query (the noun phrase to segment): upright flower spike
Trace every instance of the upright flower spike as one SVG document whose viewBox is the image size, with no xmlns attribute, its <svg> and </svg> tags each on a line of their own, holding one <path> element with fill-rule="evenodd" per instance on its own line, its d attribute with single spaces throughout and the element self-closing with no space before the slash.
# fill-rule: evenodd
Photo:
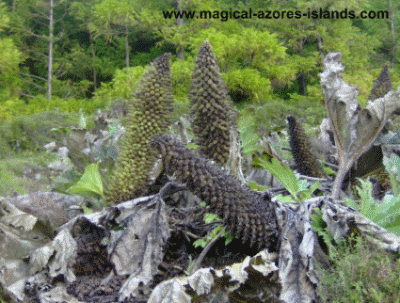
<svg viewBox="0 0 400 303">
<path fill-rule="evenodd" d="M 311 151 L 311 145 L 307 136 L 302 126 L 295 116 L 291 115 L 287 116 L 289 135 L 290 139 L 289 141 L 291 149 L 292 154 L 295 162 L 300 173 L 307 176 L 316 177 L 327 177 L 322 167 L 315 156 Z"/>
<path fill-rule="evenodd" d="M 165 132 L 170 124 L 170 119 L 173 99 L 170 76 L 170 68 L 169 64 L 170 56 L 170 52 L 158 57 L 150 64 L 149 68 L 141 80 L 139 86 L 133 94 L 128 110 L 128 120 L 125 133 L 121 141 L 118 159 L 110 183 L 107 188 L 106 192 L 107 200 L 112 203 L 119 203 L 133 198 L 143 194 L 149 181 L 149 173 L 155 162 L 155 155 L 149 147 L 149 140 L 155 135 Z"/>
<path fill-rule="evenodd" d="M 250 246 L 257 244 L 258 248 L 266 248 L 276 246 L 279 229 L 276 218 L 274 206 L 268 195 L 253 191 L 241 185 L 240 181 L 235 177 L 227 173 L 214 163 L 200 155 L 196 151 L 186 148 L 186 146 L 180 142 L 167 136 L 157 135 L 151 141 L 151 146 L 161 155 L 164 169 L 167 174 L 173 174 L 176 179 L 181 182 L 186 184 L 190 191 L 202 199 L 206 204 L 210 206 L 210 210 L 223 218 L 224 224 L 232 235 L 236 235 L 241 238 L 244 243 L 249 242 Z"/>
<path fill-rule="evenodd" d="M 369 96 L 368 99 L 369 100 L 373 101 L 384 96 L 391 90 L 392 90 L 392 84 L 390 78 L 389 70 L 387 65 L 386 65 L 382 68 L 381 72 L 378 77 L 375 81 L 372 88 Z"/>
<path fill-rule="evenodd" d="M 222 166 L 226 164 L 229 157 L 230 141 L 230 129 L 234 127 L 235 113 L 230 107 L 230 102 L 226 87 L 218 68 L 215 56 L 208 41 L 205 41 L 200 48 L 195 63 L 191 86 L 189 94 L 191 101 L 191 114 L 193 122 L 193 131 L 197 138 L 197 143 L 199 146 L 199 152 Z"/>
</svg>

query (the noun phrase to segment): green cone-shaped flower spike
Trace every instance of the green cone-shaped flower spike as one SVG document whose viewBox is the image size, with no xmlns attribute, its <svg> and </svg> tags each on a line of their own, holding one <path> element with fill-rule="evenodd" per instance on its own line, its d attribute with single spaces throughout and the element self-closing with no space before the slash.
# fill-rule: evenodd
<svg viewBox="0 0 400 303">
<path fill-rule="evenodd" d="M 191 100 L 191 114 L 193 122 L 193 131 L 197 138 L 196 142 L 199 146 L 199 152 L 223 167 L 226 163 L 229 157 L 230 141 L 230 128 L 234 127 L 235 113 L 230 107 L 230 102 L 226 87 L 218 68 L 215 56 L 208 41 L 206 40 L 200 48 L 195 64 L 189 96 Z"/>
<path fill-rule="evenodd" d="M 110 183 L 106 191 L 107 200 L 112 203 L 119 203 L 136 197 L 143 194 L 149 181 L 149 173 L 155 162 L 155 154 L 151 150 L 149 146 L 149 140 L 155 135 L 166 131 L 170 123 L 170 119 L 173 99 L 171 86 L 169 61 L 171 55 L 167 53 L 155 59 L 150 65 L 148 70 L 142 78 L 138 87 L 132 96 L 128 111 L 128 122 L 126 126 L 125 134 L 121 140 L 119 155 Z"/>
</svg>

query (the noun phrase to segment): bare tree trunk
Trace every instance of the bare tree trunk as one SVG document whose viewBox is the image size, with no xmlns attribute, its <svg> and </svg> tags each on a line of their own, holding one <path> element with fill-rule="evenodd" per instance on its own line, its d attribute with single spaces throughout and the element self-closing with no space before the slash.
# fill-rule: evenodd
<svg viewBox="0 0 400 303">
<path fill-rule="evenodd" d="M 320 56 L 321 54 L 321 56 L 323 62 L 325 56 L 322 49 L 322 39 L 319 31 L 317 31 L 317 45 Z M 318 20 L 316 20 L 315 23 L 315 28 L 317 28 L 318 24 Z"/>
<path fill-rule="evenodd" d="M 392 0 L 390 0 L 389 3 L 389 8 L 391 19 L 390 17 L 391 29 L 392 40 L 391 59 L 391 68 L 394 69 L 394 65 L 396 48 L 396 44 L 395 25 L 395 19 L 394 21 L 395 16 L 394 16 L 395 14 L 393 10 Z"/>
<path fill-rule="evenodd" d="M 13 0 L 12 3 L 12 13 L 16 12 L 15 11 L 16 5 L 16 0 Z"/>
<path fill-rule="evenodd" d="M 299 94 L 303 96 L 306 96 L 306 76 L 303 71 L 298 74 L 297 80 L 299 85 Z M 303 40 L 300 40 L 298 50 L 299 48 L 299 54 L 301 55 L 303 51 Z"/>
<path fill-rule="evenodd" d="M 54 41 L 53 36 L 54 19 L 53 12 L 53 4 L 54 6 L 53 0 L 50 0 L 49 15 L 49 45 L 48 66 L 48 76 L 47 83 L 48 81 L 47 94 L 47 98 L 48 102 L 50 102 L 52 93 L 52 74 L 53 54 L 53 45 Z"/>
<path fill-rule="evenodd" d="M 125 27 L 125 42 L 126 60 L 126 69 L 127 74 L 128 74 L 130 62 L 129 45 L 129 33 L 128 24 L 126 24 Z"/>
<path fill-rule="evenodd" d="M 90 32 L 90 42 L 91 48 L 92 60 L 93 78 L 93 83 L 94 81 L 93 87 L 95 93 L 97 89 L 97 77 L 95 63 L 95 51 L 93 41 L 92 32 Z"/>
<path fill-rule="evenodd" d="M 184 53 L 182 45 L 177 45 L 177 58 L 183 60 L 184 60 Z M 181 26 L 185 23 L 184 22 L 183 18 L 177 18 L 177 27 Z M 181 4 L 182 0 L 177 0 L 178 5 L 177 8 L 178 12 L 181 12 Z"/>
</svg>

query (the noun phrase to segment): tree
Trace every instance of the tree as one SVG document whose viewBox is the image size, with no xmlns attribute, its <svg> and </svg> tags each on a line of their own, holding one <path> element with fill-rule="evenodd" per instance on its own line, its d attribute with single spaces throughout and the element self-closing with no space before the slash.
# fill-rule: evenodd
<svg viewBox="0 0 400 303">
<path fill-rule="evenodd" d="M 6 100 L 11 97 L 17 97 L 21 86 L 21 80 L 19 74 L 19 65 L 23 59 L 23 55 L 17 48 L 12 38 L 5 36 L 4 32 L 10 25 L 10 15 L 4 3 L 0 1 L 0 54 L 1 52 L 0 61 L 0 101 Z"/>
<path fill-rule="evenodd" d="M 136 7 L 137 3 L 132 0 L 105 0 L 95 4 L 93 13 L 95 17 L 89 25 L 89 28 L 91 32 L 95 33 L 95 37 L 102 35 L 105 37 L 106 41 L 110 41 L 114 38 L 120 38 L 121 36 L 124 38 L 125 54 L 125 60 L 127 71 L 127 73 L 130 65 L 130 53 L 129 38 L 132 28 L 136 28 L 140 26 L 137 17 L 139 9 Z"/>
<path fill-rule="evenodd" d="M 94 5 L 99 2 L 95 0 L 89 1 L 74 1 L 71 6 L 71 10 L 78 20 L 82 22 L 81 27 L 89 32 L 90 48 L 92 59 L 93 86 L 94 93 L 97 89 L 97 81 L 96 62 L 95 64 L 96 58 L 96 54 L 94 42 L 94 33 L 90 26 L 90 22 L 93 22 L 94 17 L 93 10 Z"/>
<path fill-rule="evenodd" d="M 380 1 L 381 2 L 370 1 L 370 10 L 374 12 L 387 11 L 389 15 L 388 19 L 383 18 L 365 19 L 360 25 L 361 29 L 368 33 L 368 36 L 373 37 L 381 43 L 376 49 L 373 55 L 375 55 L 375 60 L 380 64 L 376 67 L 380 68 L 382 64 L 382 61 L 390 61 L 390 66 L 393 70 L 395 67 L 395 63 L 399 61 L 399 55 L 397 51 L 400 46 L 400 41 L 397 36 L 398 36 L 400 21 L 400 3 L 397 1 L 390 0 Z"/>
<path fill-rule="evenodd" d="M 63 65 L 57 65 L 57 69 L 54 68 L 54 52 L 55 44 L 63 38 L 64 32 L 59 26 L 56 30 L 56 25 L 63 19 L 67 11 L 66 6 L 67 0 L 32 0 L 17 7 L 18 15 L 16 19 L 17 27 L 14 29 L 18 32 L 23 34 L 26 39 L 26 42 L 31 43 L 34 41 L 34 45 L 39 48 L 24 44 L 25 49 L 29 54 L 32 60 L 36 60 L 40 62 L 45 63 L 47 72 L 45 78 L 41 76 L 30 73 L 23 73 L 21 74 L 35 80 L 32 80 L 28 82 L 40 91 L 45 89 L 48 102 L 52 98 L 53 78 L 61 77 L 66 71 Z M 36 82 L 45 82 L 45 88 Z M 32 93 L 22 95 L 32 97 Z"/>
</svg>

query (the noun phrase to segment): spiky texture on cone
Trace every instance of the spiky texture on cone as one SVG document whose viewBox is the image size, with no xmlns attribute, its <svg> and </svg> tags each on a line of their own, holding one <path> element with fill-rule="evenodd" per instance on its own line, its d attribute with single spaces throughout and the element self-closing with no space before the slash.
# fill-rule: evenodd
<svg viewBox="0 0 400 303">
<path fill-rule="evenodd" d="M 169 61 L 170 59 L 170 52 L 156 58 L 150 65 L 148 70 L 142 78 L 138 87 L 132 96 L 128 111 L 128 120 L 124 136 L 121 140 L 119 155 L 111 180 L 106 192 L 107 199 L 112 203 L 117 203 L 128 200 L 143 194 L 149 181 L 149 173 L 155 162 L 155 155 L 152 151 L 149 145 L 149 140 L 155 135 L 163 132 L 169 127 L 173 99 L 171 86 Z"/>
<path fill-rule="evenodd" d="M 236 235 L 242 238 L 243 242 L 249 241 L 251 247 L 257 242 L 258 248 L 274 246 L 277 240 L 277 224 L 274 207 L 270 201 L 269 197 L 242 187 L 238 179 L 222 170 L 219 166 L 213 163 L 193 150 L 187 148 L 181 142 L 166 136 L 158 135 L 151 140 L 151 144 L 161 155 L 163 162 L 164 168 L 167 174 L 173 174 L 181 182 L 185 183 L 192 192 L 203 200 L 210 206 L 210 210 L 219 215 L 223 220 L 225 225 L 232 235 Z"/>
<path fill-rule="evenodd" d="M 226 87 L 218 68 L 215 56 L 208 41 L 205 41 L 199 50 L 195 63 L 191 86 L 189 94 L 191 101 L 191 114 L 193 122 L 193 131 L 197 138 L 196 142 L 199 146 L 199 152 L 223 167 L 226 163 L 229 157 L 230 141 L 230 128 L 234 127 L 235 113 L 230 107 L 230 102 Z"/>
<path fill-rule="evenodd" d="M 289 134 L 291 151 L 299 172 L 304 175 L 314 177 L 325 177 L 326 175 L 322 167 L 315 156 L 311 151 L 311 145 L 300 122 L 292 115 L 288 115 L 287 117 Z"/>
<path fill-rule="evenodd" d="M 387 65 L 386 65 L 382 68 L 381 72 L 376 80 L 373 85 L 373 87 L 369 96 L 368 99 L 369 100 L 373 101 L 386 95 L 392 88 L 392 84 L 390 78 L 389 70 Z"/>
</svg>

